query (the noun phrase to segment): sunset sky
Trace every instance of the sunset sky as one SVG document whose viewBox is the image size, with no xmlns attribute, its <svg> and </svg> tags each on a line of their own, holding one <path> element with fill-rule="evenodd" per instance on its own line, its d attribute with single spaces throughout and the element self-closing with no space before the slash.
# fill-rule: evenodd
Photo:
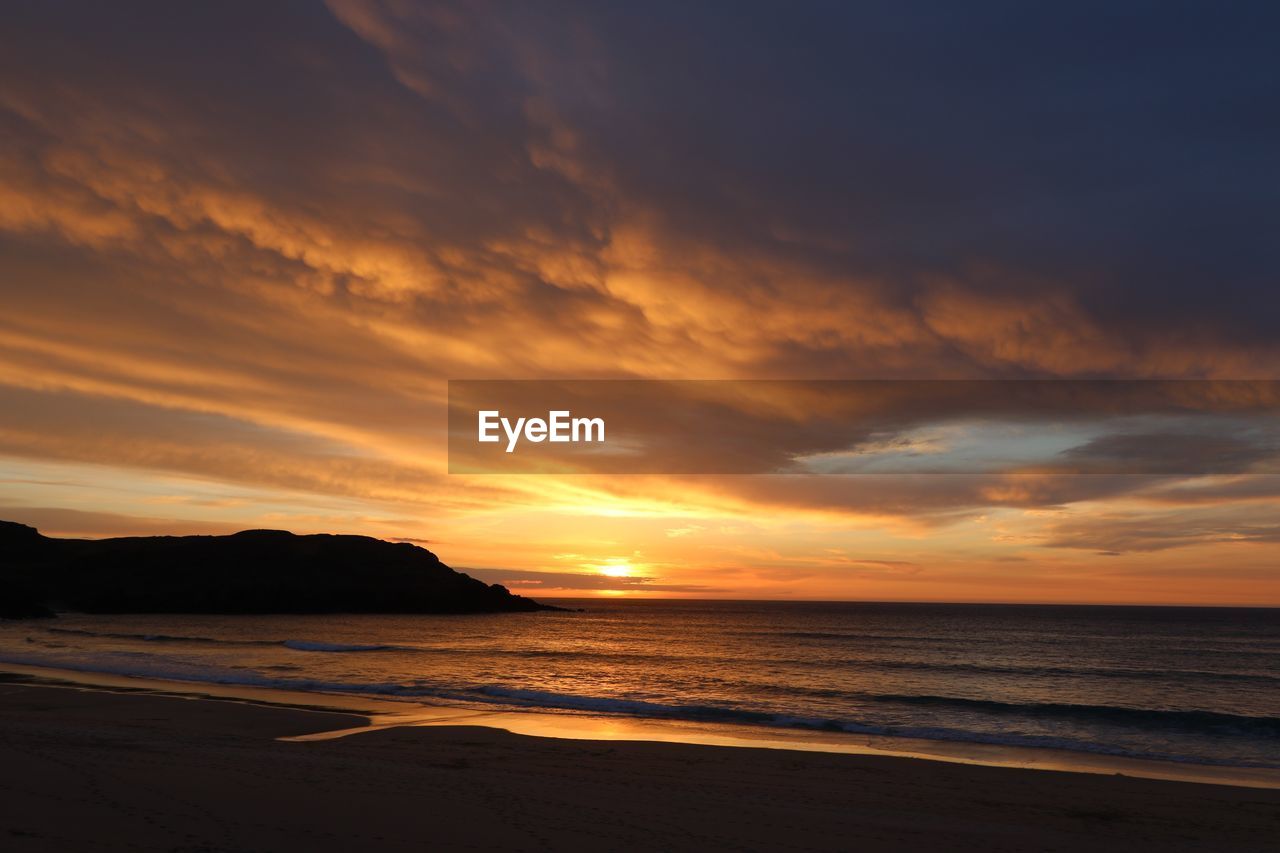
<svg viewBox="0 0 1280 853">
<path fill-rule="evenodd" d="M 335 1 L 325 3 L 14 3 L 4 6 L 0 51 L 0 516 L 61 536 L 217 533 L 260 527 L 369 535 L 424 543 L 450 565 L 530 595 L 1225 604 L 1280 604 L 1280 447 L 1264 442 L 1216 467 L 1090 477 L 1059 470 L 975 476 L 450 475 L 445 445 L 448 379 L 1280 379 L 1280 65 L 1275 4 L 1029 3 L 435 3 Z M 791 406 L 799 430 L 815 409 Z"/>
</svg>

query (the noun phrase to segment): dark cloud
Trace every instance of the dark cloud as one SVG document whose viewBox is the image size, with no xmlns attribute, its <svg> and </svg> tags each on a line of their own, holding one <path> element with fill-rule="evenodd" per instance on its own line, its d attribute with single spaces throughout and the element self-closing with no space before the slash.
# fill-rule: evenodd
<svg viewBox="0 0 1280 853">
<path fill-rule="evenodd" d="M 1233 502 L 1264 502 L 1280 498 L 1280 476 L 1271 474 L 1225 477 L 1198 478 L 1190 480 L 1180 480 L 1168 484 L 1163 488 L 1150 491 L 1146 496 L 1148 500 L 1178 504 L 1200 504 Z"/>
<path fill-rule="evenodd" d="M 1222 431 L 1210 434 L 1180 431 L 1139 433 L 1135 432 L 1114 433 L 1098 437 L 1059 455 L 1082 474 L 1100 471 L 1174 475 L 1236 474 L 1246 472 L 1263 461 L 1275 462 L 1278 448 L 1276 435 L 1229 422 L 1222 425 Z"/>
<path fill-rule="evenodd" d="M 1280 72 L 1267 34 L 1280 20 L 1272 4 L 1246 3 L 1219 10 L 1188 3 L 1075 4 L 1050 7 L 1011 3 L 878 2 L 785 8 L 772 3 L 614 5 L 577 10 L 609 56 L 611 111 L 602 115 L 595 100 L 580 101 L 573 116 L 629 196 L 650 197 L 677 230 L 758 254 L 763 246 L 845 276 L 876 279 L 889 299 L 909 303 L 937 275 L 979 290 L 1018 294 L 1043 285 L 1072 291 L 1088 316 L 1113 331 L 1184 339 L 1236 333 L 1259 344 L 1274 342 L 1259 307 L 1279 308 L 1268 284 L 1280 258 L 1269 234 L 1279 223 L 1280 173 L 1270 152 L 1280 136 L 1273 103 L 1280 90 Z"/>
<path fill-rule="evenodd" d="M 727 500 L 739 499 L 755 506 L 889 517 L 910 518 L 928 525 L 941 525 L 974 518 L 989 509 L 1001 507 L 1027 509 L 1054 508 L 1078 502 L 1127 496 L 1169 481 L 1165 477 L 1124 475 L 1080 476 L 1069 473 L 1047 471 L 984 475 L 898 474 L 886 475 L 801 475 L 686 478 L 682 481 L 696 484 Z"/>
</svg>

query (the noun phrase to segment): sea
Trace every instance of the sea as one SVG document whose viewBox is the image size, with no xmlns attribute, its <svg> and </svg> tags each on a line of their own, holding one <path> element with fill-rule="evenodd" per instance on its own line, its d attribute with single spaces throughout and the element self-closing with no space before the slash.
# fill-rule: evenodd
<svg viewBox="0 0 1280 853">
<path fill-rule="evenodd" d="M 6 663 L 171 680 L 363 696 L 403 702 L 561 714 L 709 722 L 720 724 L 1062 750 L 1207 765 L 1280 769 L 1280 609 L 637 600 L 555 601 L 570 611 L 496 615 L 102 616 L 67 614 L 51 620 L 0 622 L 0 669 Z"/>
</svg>

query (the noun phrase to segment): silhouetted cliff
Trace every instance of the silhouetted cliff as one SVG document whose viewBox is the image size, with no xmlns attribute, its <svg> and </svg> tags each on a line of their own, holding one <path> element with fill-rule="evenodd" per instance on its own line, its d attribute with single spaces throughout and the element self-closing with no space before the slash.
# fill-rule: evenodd
<svg viewBox="0 0 1280 853">
<path fill-rule="evenodd" d="M 527 611 L 556 609 L 510 593 L 504 586 L 487 584 L 447 567 L 430 551 L 414 545 L 346 535 L 295 535 L 286 531 L 252 530 L 225 536 L 132 537 L 98 540 L 53 539 L 42 535 L 32 527 L 0 521 L 0 617 L 13 618 L 47 615 L 51 609 L 98 613 L 467 613 Z"/>
</svg>

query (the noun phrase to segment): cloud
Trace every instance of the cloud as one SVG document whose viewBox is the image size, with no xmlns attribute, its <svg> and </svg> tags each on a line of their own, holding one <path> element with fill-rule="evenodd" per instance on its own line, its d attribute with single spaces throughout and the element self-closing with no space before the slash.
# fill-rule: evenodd
<svg viewBox="0 0 1280 853">
<path fill-rule="evenodd" d="M 1280 543 L 1280 524 L 1275 524 L 1275 514 L 1271 507 L 1248 509 L 1234 507 L 1227 509 L 1196 509 L 1173 512 L 1101 512 L 1086 518 L 1074 518 L 1049 526 L 1046 546 L 1056 548 L 1086 549 L 1112 555 L 1134 552 L 1151 552 L 1206 545 L 1245 544 L 1263 545 Z"/>
<path fill-rule="evenodd" d="M 932 531 L 986 512 L 1135 499 L 1173 506 L 1270 503 L 1276 490 L 1257 477 L 1192 484 L 1182 474 L 1253 472 L 1260 444 L 1190 431 L 1160 450 L 1195 463 L 1189 472 L 1144 466 L 1145 477 L 1068 477 L 1070 467 L 1156 455 L 1149 431 L 1088 440 L 1048 468 L 930 479 L 721 478 L 465 479 L 445 474 L 444 381 L 451 378 L 1269 378 L 1280 374 L 1276 335 L 1277 129 L 1264 119 L 1273 97 L 1275 9 L 1262 5 L 1173 14 L 1141 5 L 1117 9 L 880 4 L 792 9 L 746 3 L 733 12 L 686 4 L 591 6 L 335 2 L 329 5 L 25 4 L 8 11 L 0 49 L 0 453 L 15 458 L 101 465 L 138 483 L 167 472 L 277 492 L 364 502 L 368 517 L 443 519 L 545 510 L 573 520 L 601 509 L 673 516 L 665 531 L 720 515 L 842 524 L 903 520 Z M 883 407 L 853 436 L 811 402 L 755 400 L 756 434 L 729 450 L 769 471 L 800 455 L 880 441 L 938 416 L 937 406 Z M 777 414 L 789 407 L 815 415 L 802 424 Z M 743 406 L 704 411 L 707 426 Z"/>
<path fill-rule="evenodd" d="M 1241 424 L 1217 424 L 1219 431 L 1211 433 L 1181 431 L 1159 432 L 1119 432 L 1093 438 L 1081 445 L 1062 452 L 1060 457 L 1083 472 L 1106 471 L 1177 475 L 1236 474 L 1246 472 L 1263 462 L 1275 463 L 1277 455 L 1277 436 Z"/>
</svg>

